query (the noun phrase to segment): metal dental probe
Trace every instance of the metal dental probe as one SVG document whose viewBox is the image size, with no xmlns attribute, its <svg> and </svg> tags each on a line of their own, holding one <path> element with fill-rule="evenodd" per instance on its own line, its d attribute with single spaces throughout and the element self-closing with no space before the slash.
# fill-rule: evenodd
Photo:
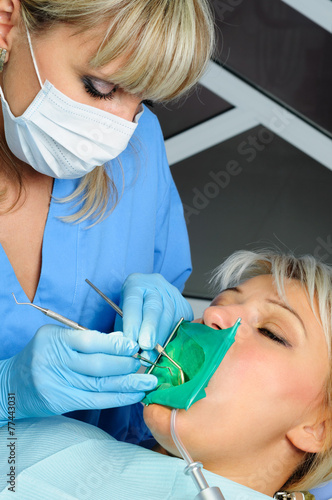
<svg viewBox="0 0 332 500">
<path fill-rule="evenodd" d="M 161 355 L 163 355 L 179 370 L 181 379 L 181 383 L 185 383 L 184 373 L 180 366 L 166 354 L 163 347 L 158 344 L 153 348 L 158 351 L 159 355 L 154 363 L 138 354 L 138 353 L 133 356 L 146 362 L 152 365 L 148 373 L 150 374 L 154 367 L 156 367 Z M 84 280 L 105 300 L 122 318 L 123 316 L 123 311 L 110 299 L 99 289 L 87 279 Z M 173 336 L 179 324 L 183 321 L 182 317 L 175 328 L 171 333 L 164 347 L 167 345 Z M 158 366 L 158 368 L 166 368 L 170 371 L 171 375 L 173 375 L 169 367 L 164 367 Z"/>
<path fill-rule="evenodd" d="M 58 321 L 63 324 L 71 328 L 84 331 L 90 330 L 89 329 L 80 325 L 76 322 L 67 318 L 60 314 L 53 311 L 34 304 L 29 302 L 25 303 L 18 302 L 13 292 L 11 292 L 17 305 L 28 305 L 33 307 L 40 311 L 47 316 Z M 154 363 L 147 359 L 143 357 L 137 353 L 131 357 L 133 357 L 142 360 L 152 365 L 156 365 Z M 118 308 L 121 313 L 123 312 Z"/>
<path fill-rule="evenodd" d="M 162 355 L 164 350 L 168 344 L 172 339 L 181 323 L 185 320 L 184 319 L 182 316 L 172 331 L 170 335 L 165 343 L 163 348 L 160 349 L 162 350 L 158 350 L 156 346 L 156 350 L 157 349 L 159 353 L 159 354 L 155 362 L 156 363 L 157 363 Z M 153 370 L 153 367 L 151 367 L 148 373 L 150 374 Z M 158 345 L 160 348 L 161 346 L 158 343 Z M 181 369 L 182 373 L 184 372 Z"/>
<path fill-rule="evenodd" d="M 154 368 L 157 364 L 161 356 L 165 356 L 179 371 L 180 374 L 181 384 L 185 384 L 185 380 L 184 373 L 181 367 L 166 353 L 165 349 L 169 342 L 171 341 L 180 325 L 184 320 L 183 316 L 178 322 L 172 331 L 165 344 L 164 347 L 163 347 L 158 344 L 157 343 L 154 349 L 156 349 L 159 354 L 155 362 L 155 366 L 151 366 L 147 374 L 151 374 Z"/>
<path fill-rule="evenodd" d="M 48 309 L 41 307 L 29 302 L 27 303 L 22 303 L 18 302 L 13 292 L 12 294 L 16 303 L 19 305 L 29 305 L 37 309 L 47 316 L 60 322 L 71 328 L 81 330 L 88 330 L 88 328 L 86 328 L 80 325 L 74 321 L 67 318 L 49 309 Z"/>
<path fill-rule="evenodd" d="M 181 368 L 165 351 L 163 347 L 158 344 L 156 344 L 155 348 L 158 352 L 159 354 L 163 355 L 173 364 L 174 364 L 179 371 L 180 373 L 181 383 L 184 384 L 185 382 L 184 374 L 182 369 Z"/>
<path fill-rule="evenodd" d="M 123 316 L 123 311 L 110 299 L 100 290 L 93 284 L 87 279 L 84 280 L 103 298 L 122 318 Z"/>
</svg>

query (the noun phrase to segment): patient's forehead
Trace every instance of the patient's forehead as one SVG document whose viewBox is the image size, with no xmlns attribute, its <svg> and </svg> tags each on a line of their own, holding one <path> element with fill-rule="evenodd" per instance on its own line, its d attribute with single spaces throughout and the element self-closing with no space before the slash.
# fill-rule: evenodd
<svg viewBox="0 0 332 500">
<path fill-rule="evenodd" d="M 230 286 L 224 290 L 212 300 L 211 305 L 218 305 L 220 301 L 224 300 L 226 294 L 229 299 L 232 297 L 241 297 L 260 296 L 262 300 L 268 298 L 287 302 L 287 300 L 297 296 L 300 294 L 306 294 L 306 290 L 299 280 L 287 278 L 283 278 L 283 283 L 284 291 L 278 289 L 274 276 L 270 274 L 266 274 L 262 275 L 259 275 L 241 282 L 237 285 Z"/>
</svg>

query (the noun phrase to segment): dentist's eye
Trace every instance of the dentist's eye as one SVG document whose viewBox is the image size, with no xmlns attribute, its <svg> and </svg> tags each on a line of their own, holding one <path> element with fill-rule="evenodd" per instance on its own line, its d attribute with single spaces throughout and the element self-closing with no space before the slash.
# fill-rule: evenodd
<svg viewBox="0 0 332 500">
<path fill-rule="evenodd" d="M 85 75 L 82 79 L 83 84 L 85 89 L 88 94 L 97 99 L 109 100 L 113 98 L 114 94 L 119 87 L 111 83 L 100 80 L 96 78 L 92 78 Z"/>
<path fill-rule="evenodd" d="M 269 338 L 275 342 L 279 343 L 287 347 L 291 347 L 290 346 L 289 342 L 282 337 L 275 334 L 269 330 L 265 328 L 258 328 L 258 331 L 263 335 Z"/>
</svg>

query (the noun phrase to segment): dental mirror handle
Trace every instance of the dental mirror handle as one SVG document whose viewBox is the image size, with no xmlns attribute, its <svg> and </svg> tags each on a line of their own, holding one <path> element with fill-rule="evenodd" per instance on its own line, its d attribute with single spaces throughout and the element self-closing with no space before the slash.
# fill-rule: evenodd
<svg viewBox="0 0 332 500">
<path fill-rule="evenodd" d="M 32 307 L 38 310 L 47 316 L 71 328 L 79 330 L 88 330 L 88 329 L 80 325 L 76 322 L 54 311 L 50 310 L 29 302 L 26 303 L 18 302 L 13 292 L 12 293 L 13 297 L 17 305 L 27 305 Z"/>
<path fill-rule="evenodd" d="M 88 330 L 88 328 L 86 328 L 80 325 L 76 322 L 57 313 L 48 309 L 44 310 L 46 311 L 42 311 L 46 316 L 50 317 L 71 328 L 78 330 Z"/>
</svg>

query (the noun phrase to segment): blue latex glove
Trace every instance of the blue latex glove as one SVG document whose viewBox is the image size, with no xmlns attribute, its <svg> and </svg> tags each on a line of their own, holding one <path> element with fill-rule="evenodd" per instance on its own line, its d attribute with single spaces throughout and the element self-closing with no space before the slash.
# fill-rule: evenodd
<svg viewBox="0 0 332 500">
<path fill-rule="evenodd" d="M 122 288 L 121 299 L 121 307 L 123 311 L 123 318 L 121 326 L 121 318 L 117 317 L 115 324 L 117 329 L 122 329 L 125 336 L 139 343 L 142 350 L 149 350 L 153 349 L 157 342 L 162 346 L 181 317 L 190 322 L 193 318 L 193 313 L 190 305 L 184 298 L 177 288 L 172 285 L 160 274 L 146 274 L 134 273 L 127 278 Z"/>
<path fill-rule="evenodd" d="M 138 344 L 118 333 L 105 334 L 95 331 L 81 331 L 64 328 L 57 325 L 45 325 L 39 329 L 27 346 L 19 353 L 13 357 L 0 362 L 0 423 L 2 424 L 8 419 L 8 393 L 15 393 L 15 418 L 55 415 L 79 409 L 100 409 L 127 405 L 139 402 L 145 396 L 144 391 L 152 390 L 158 384 L 155 376 L 135 373 L 140 366 L 140 361 L 130 357 L 138 351 Z"/>
</svg>

